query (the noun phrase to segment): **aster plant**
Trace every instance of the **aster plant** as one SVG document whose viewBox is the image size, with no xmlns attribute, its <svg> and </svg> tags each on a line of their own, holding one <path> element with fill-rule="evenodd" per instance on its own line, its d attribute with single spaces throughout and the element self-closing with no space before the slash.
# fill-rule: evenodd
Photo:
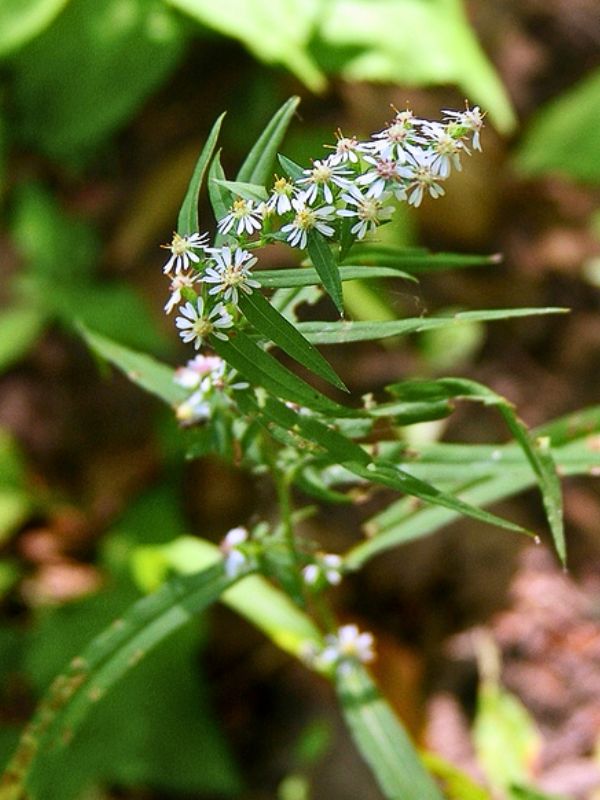
<svg viewBox="0 0 600 800">
<path fill-rule="evenodd" d="M 83 332 L 91 348 L 172 407 L 192 458 L 214 452 L 252 473 L 271 476 L 278 497 L 279 521 L 251 526 L 244 519 L 217 545 L 196 537 L 146 551 L 159 561 L 162 585 L 87 649 L 58 680 L 26 733 L 6 776 L 4 800 L 22 798 L 40 750 L 51 742 L 60 744 L 92 707 L 91 698 L 104 693 L 144 655 L 180 625 L 219 599 L 249 619 L 279 646 L 333 683 L 355 743 L 372 769 L 383 797 L 407 800 L 441 800 L 445 797 L 487 797 L 460 775 L 461 795 L 456 794 L 457 774 L 430 759 L 426 769 L 412 741 L 376 687 L 366 665 L 376 660 L 376 635 L 337 621 L 329 599 L 332 589 L 376 554 L 431 533 L 461 515 L 517 533 L 534 535 L 519 524 L 487 512 L 483 506 L 533 484 L 539 488 L 558 557 L 566 560 L 557 465 L 572 473 L 588 470 L 597 453 L 580 454 L 582 438 L 600 422 L 597 408 L 531 433 L 517 416 L 511 403 L 481 384 L 462 379 L 406 380 L 389 385 L 386 398 L 354 398 L 317 346 L 376 340 L 427 330 L 451 328 L 462 323 L 559 312 L 563 309 L 495 309 L 377 322 L 344 319 L 343 284 L 346 280 L 378 278 L 412 281 L 428 270 L 495 263 L 495 257 L 437 254 L 382 245 L 377 239 L 382 226 L 391 224 L 399 202 L 418 207 L 426 196 L 440 200 L 445 180 L 473 150 L 480 150 L 483 116 L 478 108 L 444 112 L 441 122 L 420 119 L 407 110 L 393 110 L 391 121 L 367 139 L 341 134 L 307 168 L 277 153 L 299 101 L 293 97 L 275 114 L 232 182 L 223 172 L 216 146 L 223 117 L 217 120 L 202 151 L 184 200 L 164 271 L 171 282 L 165 311 L 175 313 L 174 326 L 190 349 L 190 361 L 176 370 L 87 330 Z M 324 504 L 350 504 L 385 487 L 399 495 L 364 526 L 369 537 L 342 553 L 328 553 L 299 534 L 298 525 L 313 510 L 301 500 L 307 496 Z M 477 446 L 432 444 L 415 452 L 401 435 L 408 425 L 449 416 L 462 399 L 497 408 L 513 440 L 503 445 Z M 261 250 L 274 243 L 298 251 L 298 267 L 261 269 Z M 300 322 L 302 306 L 327 296 L 340 320 Z M 198 197 L 206 183 L 215 217 L 213 239 L 199 224 Z M 315 378 L 303 378 L 276 356 L 279 349 Z"/>
</svg>

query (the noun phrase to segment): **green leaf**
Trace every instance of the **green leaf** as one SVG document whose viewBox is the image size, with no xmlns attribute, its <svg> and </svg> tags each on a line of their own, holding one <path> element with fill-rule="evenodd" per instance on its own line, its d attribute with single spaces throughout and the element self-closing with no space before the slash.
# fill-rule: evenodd
<svg viewBox="0 0 600 800">
<path fill-rule="evenodd" d="M 472 504 L 487 505 L 531 487 L 535 484 L 535 474 L 528 468 L 525 455 L 513 445 L 479 447 L 474 446 L 438 445 L 429 449 L 434 459 L 436 453 L 447 454 L 446 484 L 457 495 Z M 429 535 L 458 518 L 461 514 L 448 508 L 416 507 L 410 498 L 402 498 L 367 522 L 366 529 L 369 539 L 352 548 L 346 555 L 347 567 L 357 569 L 374 556 L 409 541 Z M 549 437 L 553 447 L 553 455 L 559 471 L 567 475 L 595 473 L 600 462 L 593 444 L 595 434 L 600 431 L 600 406 L 595 406 L 558 419 L 531 432 L 533 437 Z M 416 471 L 418 464 L 407 463 L 402 466 L 406 471 Z M 422 476 L 429 476 L 428 464 L 424 462 Z M 472 455 L 472 466 L 464 466 L 469 457 L 469 451 Z M 453 472 L 457 479 L 451 480 Z"/>
<path fill-rule="evenodd" d="M 598 183 L 600 179 L 600 168 L 598 132 L 600 128 L 600 69 L 596 68 L 574 87 L 546 105 L 534 116 L 517 154 L 517 167 L 529 174 L 538 174 L 548 172 L 557 172 L 587 183 Z"/>
<path fill-rule="evenodd" d="M 385 797 L 391 800 L 443 800 L 442 794 L 424 768 L 413 745 L 404 729 L 362 666 L 358 665 L 344 665 L 344 669 L 338 669 L 335 680 L 338 694 L 346 722 L 359 751 L 370 767 Z"/>
<path fill-rule="evenodd" d="M 220 155 L 220 149 L 213 158 L 209 171 L 209 176 L 208 187 L 209 197 L 216 221 L 218 221 L 228 214 L 229 208 L 229 194 L 221 185 L 225 179 L 225 174 L 221 164 Z M 221 242 L 225 241 L 227 237 L 218 234 L 215 238 L 215 246 L 219 246 Z"/>
<path fill-rule="evenodd" d="M 421 753 L 421 759 L 428 770 L 435 778 L 442 782 L 445 797 L 449 800 L 492 800 L 490 794 L 475 782 L 467 775 L 452 764 L 436 754 L 429 752 Z"/>
<path fill-rule="evenodd" d="M 240 295 L 240 308 L 243 314 L 258 331 L 272 341 L 285 352 L 301 364 L 339 389 L 348 391 L 344 384 L 329 364 L 317 350 L 298 332 L 297 328 L 284 317 L 258 292 L 254 291 L 251 295 Z"/>
<path fill-rule="evenodd" d="M 4 0 L 0 6 L 0 57 L 5 55 L 17 49 L 43 31 L 59 13 L 69 0 Z"/>
<path fill-rule="evenodd" d="M 274 160 L 293 116 L 300 102 L 300 97 L 293 96 L 284 103 L 271 119 L 247 156 L 238 173 L 237 180 L 259 184 L 263 186 L 271 179 Z"/>
<path fill-rule="evenodd" d="M 5 371 L 26 355 L 37 339 L 43 328 L 45 320 L 43 314 L 36 307 L 23 306 L 5 310 L 0 313 L 0 373 Z"/>
<path fill-rule="evenodd" d="M 52 157 L 72 161 L 81 159 L 132 116 L 146 98 L 175 68 L 184 52 L 184 33 L 179 18 L 159 0 L 130 0 L 126 3 L 100 3 L 95 0 L 71 0 L 52 25 L 16 55 L 11 65 L 12 75 L 11 99 L 15 106 L 14 120 L 23 145 L 34 145 Z"/>
<path fill-rule="evenodd" d="M 253 385 L 261 386 L 276 396 L 334 417 L 354 416 L 360 413 L 336 403 L 319 392 L 278 362 L 274 357 L 260 348 L 242 332 L 238 332 L 235 336 L 224 342 L 212 336 L 211 347 Z"/>
<path fill-rule="evenodd" d="M 316 285 L 321 283 L 321 279 L 316 269 L 308 267 L 301 268 L 273 269 L 253 272 L 253 276 L 266 288 L 287 288 Z M 416 281 L 413 276 L 399 269 L 388 267 L 366 266 L 342 266 L 338 269 L 341 282 L 359 279 L 372 279 L 385 277 Z"/>
<path fill-rule="evenodd" d="M 321 8 L 319 0 L 280 0 L 275 4 L 269 0 L 221 0 L 217 3 L 212 0 L 168 0 L 172 5 L 191 16 L 203 24 L 227 36 L 237 39 L 257 58 L 269 64 L 282 64 L 314 91 L 322 91 L 325 86 L 325 79 L 307 48 Z"/>
<path fill-rule="evenodd" d="M 343 314 L 343 296 L 339 268 L 331 249 L 325 237 L 318 230 L 313 230 L 308 234 L 307 245 L 307 251 L 313 264 L 321 279 L 324 287 L 336 306 L 340 314 Z"/>
<path fill-rule="evenodd" d="M 206 171 L 209 163 L 213 156 L 225 113 L 223 113 L 216 120 L 208 136 L 197 162 L 178 216 L 178 233 L 182 236 L 191 234 L 200 230 L 198 208 L 199 196 Z"/>
<path fill-rule="evenodd" d="M 402 399 L 425 399 L 443 401 L 454 399 L 472 400 L 497 407 L 504 419 L 510 431 L 522 449 L 536 476 L 557 552 L 564 565 L 566 556 L 562 508 L 562 497 L 560 483 L 550 449 L 548 441 L 544 439 L 534 439 L 525 425 L 518 418 L 513 407 L 506 399 L 484 386 L 475 382 L 463 379 L 446 378 L 433 381 L 413 381 L 397 384 L 388 389 Z"/>
<path fill-rule="evenodd" d="M 483 106 L 501 132 L 507 133 L 514 129 L 515 118 L 509 98 L 500 80 L 479 44 L 468 20 L 461 0 L 404 0 L 400 3 L 393 0 L 335 0 L 325 5 L 320 31 L 324 46 L 318 49 L 319 60 L 328 70 L 337 69 L 345 79 L 353 81 L 375 81 L 407 85 L 458 84 L 465 95 Z"/>
<path fill-rule="evenodd" d="M 344 264 L 357 265 L 383 265 L 401 268 L 413 273 L 418 273 L 459 268 L 489 266 L 499 263 L 500 259 L 499 255 L 465 255 L 445 253 L 431 253 L 423 248 L 407 248 L 388 245 L 364 244 L 353 246 L 351 255 L 344 259 Z"/>
<path fill-rule="evenodd" d="M 244 198 L 244 199 L 256 202 L 261 202 L 267 200 L 268 194 L 263 186 L 256 184 L 233 181 L 221 180 L 213 178 L 213 182 L 229 191 L 232 195 Z"/>
<path fill-rule="evenodd" d="M 105 693 L 121 678 L 136 666 L 151 650 L 217 600 L 233 581 L 227 577 L 220 562 L 198 574 L 177 577 L 164 585 L 154 594 L 135 603 L 120 619 L 92 641 L 79 657 L 72 660 L 66 671 L 55 679 L 22 736 L 16 752 L 4 776 L 2 800 L 18 800 L 25 794 L 30 774 L 36 767 L 36 760 L 51 748 L 65 747 L 77 727 Z"/>
<path fill-rule="evenodd" d="M 500 309 L 485 311 L 460 312 L 448 317 L 435 317 L 415 318 L 393 321 L 369 322 L 355 322 L 345 321 L 327 322 L 323 321 L 299 323 L 298 328 L 311 343 L 322 345 L 374 340 L 452 326 L 462 322 L 491 321 L 532 316 L 567 313 L 567 309 L 549 307 L 549 308 Z"/>
<path fill-rule="evenodd" d="M 136 352 L 92 331 L 81 326 L 80 330 L 81 334 L 91 348 L 97 355 L 111 363 L 124 373 L 130 380 L 171 405 L 184 401 L 187 394 L 186 390 L 176 384 L 173 379 L 174 375 L 174 370 L 144 353 Z"/>
<path fill-rule="evenodd" d="M 249 575 L 223 593 L 220 600 L 260 629 L 279 647 L 297 658 L 301 658 L 308 643 L 312 642 L 318 644 L 322 642 L 322 636 L 310 618 L 294 605 L 286 595 L 259 575 Z M 180 537 L 164 546 L 138 548 L 133 559 L 134 572 L 139 583 L 145 590 L 154 590 L 162 584 L 171 569 L 185 575 L 207 569 L 222 559 L 218 546 L 194 537 Z"/>
<path fill-rule="evenodd" d="M 287 157 L 279 153 L 278 159 L 282 168 L 293 181 L 297 180 L 303 176 L 303 168 Z"/>
</svg>

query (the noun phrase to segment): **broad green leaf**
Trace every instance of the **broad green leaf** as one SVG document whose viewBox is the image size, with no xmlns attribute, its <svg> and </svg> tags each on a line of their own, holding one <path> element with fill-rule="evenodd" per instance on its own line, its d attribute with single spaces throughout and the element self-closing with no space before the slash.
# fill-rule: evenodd
<svg viewBox="0 0 600 800">
<path fill-rule="evenodd" d="M 281 166 L 288 176 L 293 181 L 297 180 L 303 176 L 303 168 L 287 157 L 279 153 L 278 158 Z"/>
<path fill-rule="evenodd" d="M 340 314 L 343 314 L 343 296 L 339 268 L 331 249 L 325 237 L 318 230 L 313 230 L 308 234 L 307 245 L 307 251 L 314 267 L 321 278 L 324 287 L 336 306 Z"/>
<path fill-rule="evenodd" d="M 327 10 L 319 27 L 324 46 L 318 50 L 320 60 L 328 70 L 338 69 L 344 78 L 355 81 L 380 81 L 414 85 L 457 84 L 469 99 L 478 103 L 486 110 L 499 130 L 505 134 L 515 127 L 515 118 L 509 98 L 500 80 L 477 41 L 474 31 L 468 20 L 461 0 L 404 0 L 400 3 L 393 0 L 334 0 L 323 7 Z"/>
<path fill-rule="evenodd" d="M 173 0 L 167 0 L 170 4 L 189 15 L 206 26 L 242 42 L 255 57 L 269 64 L 282 64 L 314 91 L 322 91 L 325 86 L 325 79 L 309 51 L 308 46 L 321 10 L 320 0 L 278 0 L 277 4 L 269 0 Z"/>
<path fill-rule="evenodd" d="M 460 312 L 448 317 L 435 317 L 413 318 L 395 321 L 365 322 L 338 321 L 334 322 L 305 322 L 298 325 L 299 329 L 312 344 L 340 344 L 359 341 L 366 341 L 453 326 L 462 322 L 487 321 L 542 315 L 567 313 L 567 309 L 548 308 L 499 309 L 487 311 L 476 311 Z"/>
<path fill-rule="evenodd" d="M 198 206 L 199 196 L 206 171 L 214 153 L 220 130 L 225 114 L 223 113 L 216 120 L 208 136 L 197 162 L 178 216 L 178 233 L 183 236 L 200 231 Z"/>
<path fill-rule="evenodd" d="M 275 114 L 265 128 L 246 158 L 237 175 L 237 181 L 249 182 L 263 186 L 271 179 L 273 165 L 277 152 L 300 101 L 300 97 L 294 96 L 287 100 Z"/>
<path fill-rule="evenodd" d="M 77 727 L 105 693 L 121 678 L 136 666 L 151 650 L 217 600 L 234 581 L 227 577 L 220 562 L 198 574 L 177 577 L 162 586 L 156 593 L 137 602 L 115 623 L 92 641 L 79 657 L 72 660 L 67 670 L 55 679 L 22 736 L 16 752 L 5 773 L 2 791 L 2 800 L 20 800 L 26 792 L 30 773 L 36 768 L 36 760 L 51 747 L 64 747 Z"/>
<path fill-rule="evenodd" d="M 254 385 L 259 385 L 276 396 L 334 417 L 355 416 L 361 413 L 337 404 L 319 392 L 289 370 L 268 353 L 263 350 L 241 331 L 225 342 L 212 337 L 211 344 L 215 351 L 249 381 Z"/>
<path fill-rule="evenodd" d="M 598 183 L 600 179 L 600 142 L 597 134 L 600 129 L 600 69 L 595 69 L 573 88 L 563 93 L 543 107 L 533 118 L 517 154 L 517 167 L 529 174 L 538 174 L 548 172 L 557 172 L 587 183 Z"/>
<path fill-rule="evenodd" d="M 236 181 L 221 180 L 213 178 L 213 182 L 227 190 L 233 195 L 256 202 L 261 202 L 267 200 L 268 196 L 265 188 L 261 185 Z"/>
<path fill-rule="evenodd" d="M 254 271 L 253 276 L 266 288 L 287 288 L 317 285 L 321 283 L 321 278 L 315 268 L 306 267 L 304 268 L 295 268 Z M 341 282 L 359 279 L 372 279 L 385 277 L 394 278 L 400 278 L 404 280 L 417 281 L 413 276 L 401 270 L 390 267 L 364 266 L 342 266 L 338 268 Z"/>
<path fill-rule="evenodd" d="M 143 353 L 134 351 L 81 326 L 81 334 L 91 348 L 97 355 L 111 363 L 124 373 L 130 380 L 169 404 L 173 405 L 183 401 L 187 394 L 186 390 L 174 383 L 174 370 L 166 365 Z"/>
<path fill-rule="evenodd" d="M 175 68 L 184 52 L 185 39 L 183 27 L 177 16 L 159 0 L 128 0 L 124 2 L 98 2 L 94 0 L 71 0 L 55 22 L 17 54 L 12 62 L 13 82 L 11 97 L 15 109 L 14 118 L 22 144 L 38 147 L 51 157 L 77 161 L 95 148 L 134 113 L 145 99 Z"/>
<path fill-rule="evenodd" d="M 412 742 L 364 668 L 359 665 L 344 665 L 344 669 L 338 669 L 335 680 L 337 690 L 346 722 L 359 751 L 371 769 L 385 797 L 389 800 L 443 800 L 443 796 L 423 766 Z"/>
<path fill-rule="evenodd" d="M 37 339 L 41 332 L 45 321 L 43 313 L 35 307 L 23 306 L 13 308 L 0 312 L 0 374 L 26 355 Z"/>
<path fill-rule="evenodd" d="M 512 405 L 504 398 L 483 385 L 464 379 L 444 378 L 434 381 L 410 381 L 389 387 L 390 391 L 401 399 L 426 399 L 443 402 L 455 399 L 472 400 L 490 406 L 496 406 L 504 419 L 511 433 L 525 454 L 536 476 L 557 552 L 562 562 L 566 559 L 562 506 L 562 497 L 560 483 L 547 439 L 534 439 L 527 428 L 517 416 Z"/>
<path fill-rule="evenodd" d="M 263 295 L 256 291 L 249 295 L 240 295 L 240 308 L 243 314 L 258 331 L 272 341 L 292 358 L 342 391 L 348 391 L 344 384 L 318 350 L 306 340 L 293 324 L 280 314 Z"/>
<path fill-rule="evenodd" d="M 385 245 L 368 244 L 354 246 L 350 255 L 344 259 L 344 263 L 350 265 L 379 265 L 401 268 L 413 273 L 417 273 L 458 268 L 489 266 L 499 263 L 500 259 L 499 255 L 464 255 L 445 253 L 431 253 L 423 248 L 408 248 Z"/>
<path fill-rule="evenodd" d="M 17 49 L 43 31 L 59 13 L 69 0 L 4 0 L 0 6 L 0 56 L 4 56 Z"/>
<path fill-rule="evenodd" d="M 214 157 L 209 170 L 208 181 L 208 189 L 209 197 L 215 218 L 218 222 L 229 213 L 230 195 L 221 185 L 225 178 L 225 174 L 221 163 L 219 150 Z M 219 246 L 224 242 L 228 240 L 228 237 L 217 233 L 214 240 L 215 246 Z"/>
<path fill-rule="evenodd" d="M 223 593 L 220 600 L 260 629 L 279 647 L 297 658 L 302 656 L 308 643 L 321 643 L 322 636 L 310 618 L 294 605 L 286 595 L 259 575 L 249 575 Z M 207 569 L 222 559 L 222 555 L 215 545 L 195 537 L 180 537 L 168 544 L 156 547 L 141 547 L 136 550 L 132 563 L 135 575 L 141 587 L 147 590 L 155 590 L 162 584 L 171 570 L 183 575 Z"/>
</svg>

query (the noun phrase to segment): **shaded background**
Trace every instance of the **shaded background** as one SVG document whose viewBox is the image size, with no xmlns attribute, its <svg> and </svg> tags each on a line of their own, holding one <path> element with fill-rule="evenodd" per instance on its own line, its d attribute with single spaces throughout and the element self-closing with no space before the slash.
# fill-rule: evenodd
<svg viewBox="0 0 600 800">
<path fill-rule="evenodd" d="M 130 556 L 137 544 L 166 541 L 190 531 L 218 542 L 230 527 L 277 513 L 271 486 L 210 458 L 183 465 L 181 441 L 171 416 L 122 377 L 103 374 L 73 330 L 77 321 L 177 365 L 189 356 L 161 311 L 167 294 L 157 245 L 168 240 L 202 140 L 219 112 L 229 109 L 222 142 L 224 170 L 232 173 L 274 110 L 292 93 L 304 98 L 284 151 L 301 164 L 322 155 L 336 128 L 363 137 L 386 124 L 391 103 L 434 118 L 445 108 L 462 108 L 465 96 L 488 112 L 483 150 L 449 181 L 445 198 L 404 214 L 394 228 L 395 242 L 458 252 L 504 253 L 502 265 L 429 276 L 416 289 L 403 283 L 348 287 L 347 302 L 355 318 L 369 303 L 378 317 L 422 314 L 455 307 L 568 306 L 571 316 L 461 327 L 457 335 L 431 333 L 385 347 L 353 346 L 327 353 L 353 393 L 362 394 L 404 377 L 457 374 L 480 380 L 513 401 L 531 426 L 598 400 L 600 218 L 597 207 L 600 172 L 600 18 L 595 0 L 471 3 L 436 0 L 303 0 L 274 3 L 189 0 L 32 0 L 0 6 L 0 190 L 2 194 L 0 352 L 0 676 L 0 754 L 7 758 L 40 692 L 73 653 L 139 595 L 130 573 Z M 593 755 L 600 729 L 600 667 L 598 494 L 591 479 L 568 480 L 565 493 L 571 574 L 562 576 L 544 550 L 524 551 L 523 541 L 465 520 L 431 538 L 375 561 L 336 592 L 339 614 L 373 629 L 379 641 L 378 680 L 416 737 L 476 773 L 467 727 L 478 683 L 471 638 L 448 639 L 474 625 L 490 624 L 505 654 L 504 680 L 533 714 L 545 740 L 528 763 L 534 778 L 548 790 L 587 799 L 600 785 Z M 85 798 L 375 798 L 379 795 L 340 724 L 329 689 L 221 607 L 130 676 L 85 728 L 66 758 L 40 777 L 43 800 Z M 365 509 L 325 509 L 304 531 L 330 551 L 343 550 L 362 536 L 361 524 L 386 498 L 378 497 Z M 504 440 L 504 429 L 486 410 L 463 408 L 446 428 L 421 428 L 418 435 L 476 442 Z M 526 495 L 503 504 L 502 512 L 543 532 L 543 512 L 536 498 Z"/>
</svg>

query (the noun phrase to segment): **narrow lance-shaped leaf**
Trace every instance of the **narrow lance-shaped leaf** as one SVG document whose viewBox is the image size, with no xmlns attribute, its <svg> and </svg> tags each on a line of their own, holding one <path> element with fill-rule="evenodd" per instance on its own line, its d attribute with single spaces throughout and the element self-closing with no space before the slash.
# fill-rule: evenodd
<svg viewBox="0 0 600 800">
<path fill-rule="evenodd" d="M 344 391 L 348 391 L 344 384 L 329 364 L 314 346 L 310 344 L 294 326 L 273 307 L 269 301 L 258 292 L 254 291 L 249 295 L 241 294 L 240 299 L 240 308 L 245 316 L 256 329 L 271 340 L 285 352 L 304 366 L 336 387 Z"/>
<path fill-rule="evenodd" d="M 123 372 L 130 380 L 171 405 L 182 402 L 188 393 L 185 389 L 173 382 L 174 370 L 170 367 L 145 354 L 132 350 L 117 343 L 106 337 L 92 331 L 80 325 L 79 330 L 89 346 L 98 355 L 111 363 Z"/>
<path fill-rule="evenodd" d="M 237 181 L 247 182 L 264 185 L 270 178 L 275 157 L 293 116 L 300 102 L 300 97 L 293 96 L 284 103 L 280 109 L 276 112 L 247 156 L 238 173 Z"/>
<path fill-rule="evenodd" d="M 213 182 L 227 190 L 233 195 L 256 202 L 261 202 L 268 199 L 268 194 L 264 186 L 258 184 L 254 184 L 235 181 L 221 180 L 217 178 L 212 178 Z"/>
<path fill-rule="evenodd" d="M 282 168 L 293 181 L 300 179 L 303 175 L 303 168 L 295 162 L 282 154 L 278 154 L 278 159 Z"/>
<path fill-rule="evenodd" d="M 219 598 L 224 591 L 236 581 L 224 574 L 223 566 L 220 562 L 198 574 L 176 578 L 163 585 L 156 593 L 141 600 L 132 606 L 120 620 L 94 639 L 80 656 L 72 660 L 66 672 L 55 679 L 22 736 L 16 752 L 4 775 L 0 795 L 3 800 L 20 800 L 28 796 L 27 785 L 29 775 L 35 767 L 37 754 L 65 745 L 82 719 L 106 692 L 124 675 L 138 664 L 153 648 Z"/>
<path fill-rule="evenodd" d="M 199 231 L 199 214 L 198 209 L 199 195 L 206 171 L 215 149 L 224 115 L 223 113 L 214 124 L 203 148 L 196 165 L 178 217 L 178 233 L 183 236 Z"/>
<path fill-rule="evenodd" d="M 324 287 L 336 306 L 340 314 L 343 314 L 343 302 L 342 285 L 338 265 L 326 239 L 318 230 L 313 230 L 309 232 L 307 240 L 307 250 L 311 260 L 316 270 L 320 276 Z"/>
<path fill-rule="evenodd" d="M 300 268 L 276 269 L 269 270 L 254 271 L 253 276 L 266 288 L 289 288 L 321 284 L 321 279 L 316 269 L 308 267 Z M 385 277 L 413 281 L 417 280 L 414 276 L 393 267 L 361 266 L 342 266 L 338 268 L 341 282 L 359 279 L 372 279 Z"/>
<path fill-rule="evenodd" d="M 363 411 L 350 409 L 331 400 L 290 371 L 271 355 L 263 350 L 247 336 L 240 331 L 226 342 L 211 336 L 211 345 L 217 353 L 254 385 L 262 386 L 275 396 L 315 410 L 332 417 L 364 416 Z"/>
<path fill-rule="evenodd" d="M 371 264 L 375 265 L 396 266 L 415 273 L 460 268 L 496 265 L 501 260 L 499 254 L 484 255 L 441 253 L 431 253 L 423 248 L 406 248 L 394 246 L 373 244 L 365 245 L 360 244 L 353 247 L 351 255 L 344 259 L 344 263 L 354 265 Z"/>
<path fill-rule="evenodd" d="M 362 666 L 348 664 L 337 671 L 335 682 L 345 719 L 359 751 L 370 767 L 385 797 L 389 800 L 443 800 L 442 794 L 424 768 L 415 749 L 406 732 Z"/>
<path fill-rule="evenodd" d="M 431 317 L 375 322 L 352 322 L 348 321 L 326 322 L 322 321 L 299 323 L 298 327 L 312 344 L 339 344 L 360 341 L 366 341 L 448 327 L 465 322 L 491 321 L 530 316 L 567 313 L 567 309 L 550 307 L 547 308 L 497 309 L 488 311 L 478 311 L 460 312 L 450 317 Z"/>
</svg>

